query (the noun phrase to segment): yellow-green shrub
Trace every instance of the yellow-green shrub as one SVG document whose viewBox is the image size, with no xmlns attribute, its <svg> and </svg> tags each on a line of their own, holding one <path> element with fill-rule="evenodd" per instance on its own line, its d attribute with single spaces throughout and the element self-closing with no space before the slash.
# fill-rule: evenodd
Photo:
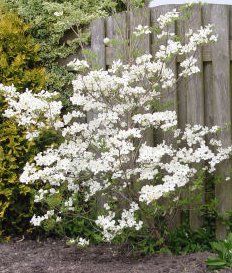
<svg viewBox="0 0 232 273">
<path fill-rule="evenodd" d="M 19 183 L 19 175 L 25 163 L 36 151 L 36 147 L 26 141 L 25 134 L 22 129 L 18 128 L 13 122 L 4 118 L 3 114 L 6 104 L 3 97 L 0 97 L 0 236 L 8 235 L 13 233 L 17 234 L 23 232 L 28 226 L 28 221 L 33 211 L 33 205 L 31 197 L 31 189 L 27 186 Z M 25 24 L 16 14 L 7 11 L 2 7 L 0 7 L 0 83 L 7 85 L 13 84 L 22 92 L 27 88 L 34 90 L 39 90 L 43 89 L 46 83 L 46 72 L 44 68 L 40 67 L 39 53 L 40 47 L 27 32 L 31 26 Z"/>
</svg>

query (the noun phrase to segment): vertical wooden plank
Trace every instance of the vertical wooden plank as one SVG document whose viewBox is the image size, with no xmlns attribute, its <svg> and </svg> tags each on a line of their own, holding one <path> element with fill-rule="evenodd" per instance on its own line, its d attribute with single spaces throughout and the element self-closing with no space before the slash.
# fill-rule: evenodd
<svg viewBox="0 0 232 273">
<path fill-rule="evenodd" d="M 178 126 L 180 129 L 184 129 L 187 122 L 187 93 L 188 83 L 186 79 L 187 78 L 182 78 L 178 80 L 177 89 L 177 104 L 178 122 Z M 180 37 L 183 43 L 184 41 L 185 43 L 185 22 L 183 21 L 178 21 L 177 23 L 176 30 L 178 37 Z M 181 72 L 180 64 L 178 62 L 177 67 L 177 76 L 179 79 L 179 76 Z"/>
<path fill-rule="evenodd" d="M 114 16 L 109 16 L 111 17 L 106 18 L 106 37 L 110 38 L 108 39 L 113 39 L 115 35 L 115 29 L 114 20 Z"/>
<path fill-rule="evenodd" d="M 123 62 L 127 62 L 128 46 L 128 32 L 127 17 L 127 13 L 123 12 L 110 17 L 106 20 L 106 35 L 109 39 L 113 39 L 113 43 L 108 46 L 110 47 L 107 47 L 106 64 L 112 64 L 112 61 L 115 60 L 121 59 Z"/>
<path fill-rule="evenodd" d="M 141 9 L 135 10 L 129 13 L 129 25 L 130 35 L 129 52 L 128 56 L 129 58 L 129 62 L 133 62 L 134 58 L 143 54 L 147 54 L 151 53 L 151 37 L 150 35 L 146 35 L 136 38 L 134 37 L 133 33 L 138 25 L 146 26 L 150 26 L 150 15 L 151 17 L 150 9 L 146 8 Z M 146 141 L 148 145 L 153 146 L 154 144 L 154 134 L 153 130 L 148 130 L 146 134 Z"/>
<path fill-rule="evenodd" d="M 138 55 L 150 53 L 151 51 L 151 37 L 150 35 L 146 35 L 137 39 L 133 38 L 133 33 L 138 25 L 146 26 L 150 26 L 150 16 L 151 16 L 149 8 L 141 8 L 143 9 L 138 9 L 131 12 L 130 12 L 129 16 L 130 26 L 130 43 L 132 48 L 136 50 Z"/>
<path fill-rule="evenodd" d="M 97 65 L 101 68 L 105 69 L 106 67 L 106 61 L 105 46 L 103 41 L 105 37 L 105 19 L 104 21 L 103 17 L 92 22 L 91 27 L 91 49 L 94 54 L 95 54 L 97 61 Z"/>
<path fill-rule="evenodd" d="M 204 106 L 205 126 L 212 127 L 214 124 L 214 116 L 213 95 L 213 79 L 212 64 L 211 53 L 210 56 L 209 61 L 205 62 L 204 62 L 203 66 L 204 90 L 204 100 L 205 102 Z M 205 184 L 205 202 L 206 204 L 210 204 L 215 197 L 215 185 L 212 183 L 213 175 L 209 175 L 206 177 Z M 203 5 L 202 10 L 202 16 L 203 26 L 207 26 L 205 25 L 211 24 L 211 10 L 210 6 L 207 5 Z M 203 47 L 203 51 L 206 51 L 211 52 L 211 45 L 208 45 Z M 206 143 L 209 144 L 210 138 L 211 137 L 206 137 Z M 215 226 L 215 223 L 213 223 L 213 226 Z"/>
<path fill-rule="evenodd" d="M 203 65 L 202 52 L 202 48 L 199 48 L 194 56 L 197 60 L 197 64 L 201 71 L 201 72 L 191 76 L 188 81 L 187 96 L 187 123 L 193 125 L 197 124 L 204 125 L 204 99 L 203 76 Z M 193 31 L 197 31 L 202 25 L 202 20 L 201 5 L 194 5 L 191 11 L 191 15 L 186 25 L 186 32 L 190 27 Z M 196 206 L 201 206 L 197 203 L 190 206 L 190 210 L 189 217 L 190 227 L 192 230 L 196 230 L 200 228 L 203 224 L 203 220 L 200 216 Z M 205 201 L 203 190 L 202 189 L 195 192 L 196 195 L 202 195 L 202 205 Z"/>
<path fill-rule="evenodd" d="M 105 21 L 103 18 L 99 18 L 101 19 L 94 20 L 91 25 L 91 50 L 94 54 L 95 58 L 95 62 L 92 65 L 93 67 L 106 69 L 106 53 L 104 41 L 105 35 Z M 90 111 L 87 115 L 87 121 L 91 121 L 96 115 L 97 113 L 94 111 Z"/>
<path fill-rule="evenodd" d="M 182 129 L 183 131 L 185 127 L 187 122 L 187 96 L 188 82 L 186 78 L 179 78 L 181 71 L 180 63 L 178 61 L 177 66 L 177 76 L 178 80 L 177 87 L 177 104 L 178 124 L 178 128 Z M 186 25 L 185 27 L 186 22 L 181 20 L 177 22 L 176 29 L 176 33 L 183 43 L 185 42 L 185 37 Z M 186 217 L 189 217 L 188 213 L 186 216 L 186 212 L 182 210 L 180 213 L 180 220 L 181 224 L 185 222 Z M 181 199 L 189 198 L 188 197 L 186 192 L 182 192 L 181 197 Z"/>
<path fill-rule="evenodd" d="M 109 16 L 111 17 L 106 18 L 106 37 L 110 39 L 111 40 L 115 38 L 115 31 L 114 16 Z M 106 66 L 111 65 L 112 65 L 113 60 L 115 59 L 117 54 L 115 54 L 114 47 L 113 48 L 112 43 L 108 44 L 110 45 L 106 45 Z"/>
<path fill-rule="evenodd" d="M 203 70 L 202 49 L 200 48 L 196 51 L 195 57 L 197 60 L 197 64 L 201 71 L 201 72 L 191 76 L 188 82 L 187 97 L 187 122 L 192 125 L 197 124 L 204 125 L 204 101 L 203 78 Z M 188 22 L 188 27 L 190 28 L 194 31 L 199 30 L 202 24 L 201 15 L 201 6 L 199 5 L 195 5 L 192 10 L 191 12 L 192 12 L 191 16 Z"/>
<path fill-rule="evenodd" d="M 105 36 L 106 32 L 105 25 L 105 19 L 101 18 L 92 22 L 91 27 L 91 49 L 95 56 L 96 60 L 94 64 L 92 64 L 93 67 L 99 69 L 106 69 L 106 51 L 104 41 Z M 101 194 L 97 194 L 96 199 L 97 203 L 96 210 L 98 210 L 102 208 L 105 202 L 104 198 Z M 89 122 L 95 118 L 96 118 L 98 114 L 97 109 L 96 110 L 90 111 L 87 114 L 87 122 Z"/>
<path fill-rule="evenodd" d="M 169 110 L 173 110 L 177 112 L 177 85 L 175 84 L 174 86 L 166 91 L 162 97 L 160 101 L 167 105 Z M 157 19 L 158 19 L 160 15 L 164 15 L 165 14 L 169 11 L 173 10 L 176 7 L 173 5 L 165 5 L 167 6 L 163 6 L 157 7 L 151 10 L 151 24 L 153 27 L 157 26 Z M 180 226 L 181 224 L 181 213 L 180 211 L 176 211 L 171 215 L 170 216 L 170 229 L 176 228 Z M 155 54 L 159 48 L 161 42 L 156 40 L 156 35 L 153 35 L 152 40 L 152 50 L 153 54 Z M 159 133 L 157 137 L 165 140 L 169 143 L 171 143 L 172 136 L 168 133 L 162 133 L 161 137 L 160 135 L 159 137 Z M 170 63 L 170 67 L 176 76 L 177 78 L 177 60 L 175 59 Z M 168 31 L 171 32 L 176 33 L 176 24 L 174 23 L 169 26 L 169 27 Z M 158 131 L 156 134 L 157 135 Z"/>
<path fill-rule="evenodd" d="M 205 114 L 205 125 L 209 127 L 212 127 L 214 124 L 214 118 L 213 99 L 213 95 L 212 91 L 213 87 L 213 83 L 212 66 L 212 62 L 206 62 L 205 61 L 203 70 L 204 78 L 204 86 L 205 104 L 204 108 Z"/>
<path fill-rule="evenodd" d="M 224 147 L 231 145 L 231 98 L 230 75 L 230 63 L 229 40 L 229 14 L 230 10 L 228 6 L 222 5 L 212 5 L 211 10 L 211 14 L 212 22 L 215 26 L 215 30 L 219 37 L 219 41 L 212 46 L 213 89 L 214 122 L 217 125 L 223 128 L 223 129 L 219 136 L 222 141 Z M 232 185 L 231 181 L 226 181 L 226 176 L 229 175 L 229 171 L 231 167 L 231 162 L 229 161 L 220 165 L 219 174 L 222 178 L 222 183 L 216 185 L 215 190 L 216 196 L 219 201 L 218 211 L 221 215 L 232 209 Z M 225 238 L 226 234 L 226 228 L 219 220 L 216 226 L 216 234 L 218 239 Z"/>
<path fill-rule="evenodd" d="M 214 119 L 213 115 L 214 111 L 213 106 L 213 97 L 212 93 L 213 85 L 212 62 L 205 62 L 203 67 L 204 83 L 205 107 L 204 105 L 205 115 L 205 126 L 212 127 L 214 124 Z M 204 182 L 205 198 L 205 204 L 209 204 L 214 200 L 215 196 L 215 186 L 212 182 L 213 176 L 214 175 L 208 174 Z M 206 136 L 206 143 L 209 144 L 210 138 Z M 215 223 L 211 223 L 214 225 L 215 227 Z"/>
</svg>

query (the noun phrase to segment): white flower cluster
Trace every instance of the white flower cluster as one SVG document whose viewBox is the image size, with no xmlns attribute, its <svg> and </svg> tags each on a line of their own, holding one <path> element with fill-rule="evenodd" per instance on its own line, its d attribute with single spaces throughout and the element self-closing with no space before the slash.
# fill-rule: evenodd
<svg viewBox="0 0 232 273">
<path fill-rule="evenodd" d="M 159 49 L 156 54 L 157 59 L 165 60 L 176 54 L 181 55 L 190 54 L 196 52 L 197 48 L 202 45 L 212 43 L 217 41 L 217 35 L 214 34 L 212 25 L 210 24 L 206 26 L 201 28 L 194 33 L 191 29 L 186 35 L 186 43 L 182 44 L 181 42 L 174 39 L 174 35 L 172 32 L 169 36 L 167 32 L 163 32 L 157 36 L 158 40 L 165 36 L 169 37 L 168 38 L 165 44 L 160 45 Z M 194 54 L 190 56 L 181 63 L 181 67 L 188 67 L 191 72 L 185 74 L 189 76 L 192 74 L 199 72 L 199 71 L 195 65 L 197 61 L 193 56 Z"/>
<path fill-rule="evenodd" d="M 31 220 L 30 222 L 35 226 L 40 226 L 43 221 L 47 220 L 54 215 L 54 210 L 50 210 L 52 211 L 47 211 L 47 213 L 46 214 L 42 216 L 38 216 L 34 215 Z"/>
<path fill-rule="evenodd" d="M 67 241 L 67 245 L 72 245 L 76 244 L 80 247 L 83 248 L 88 246 L 90 242 L 88 242 L 90 241 L 84 238 L 80 237 L 76 239 L 70 239 Z"/>
<path fill-rule="evenodd" d="M 63 11 L 57 11 L 53 13 L 55 14 L 54 15 L 57 17 L 61 17 L 63 15 Z"/>
<path fill-rule="evenodd" d="M 58 95 L 57 93 L 50 93 L 46 91 L 42 91 L 39 93 L 35 94 L 31 91 L 27 89 L 26 91 L 22 93 L 18 92 L 14 86 L 7 87 L 0 84 L 0 93 L 3 93 L 8 104 L 8 108 L 4 111 L 4 116 L 8 118 L 14 118 L 19 125 L 28 127 L 27 139 L 31 139 L 38 136 L 40 130 L 44 128 L 53 126 L 57 129 L 63 125 L 60 121 L 60 117 L 62 106 L 61 102 L 55 100 Z"/>
<path fill-rule="evenodd" d="M 89 240 L 88 240 L 84 238 L 80 237 L 77 242 L 77 245 L 80 247 L 85 247 L 89 245 Z"/>
<path fill-rule="evenodd" d="M 200 70 L 198 66 L 196 65 L 197 63 L 197 59 L 192 56 L 191 57 L 187 59 L 182 62 L 181 62 L 180 66 L 184 69 L 183 70 L 180 74 L 180 76 L 187 76 L 200 72 Z"/>
<path fill-rule="evenodd" d="M 132 33 L 137 37 L 138 37 L 142 35 L 146 35 L 152 33 L 150 28 L 147 26 L 138 25 L 135 29 L 136 30 Z"/>
<path fill-rule="evenodd" d="M 106 215 L 100 215 L 96 221 L 96 223 L 103 231 L 104 238 L 106 241 L 110 241 L 117 235 L 121 233 L 124 229 L 129 228 L 134 228 L 139 231 L 142 227 L 143 223 L 142 221 L 137 221 L 136 219 L 135 212 L 139 210 L 139 205 L 134 202 L 133 201 L 130 205 L 130 209 L 128 210 L 125 209 L 122 211 L 121 218 L 117 220 L 115 220 L 115 216 L 116 216 L 115 212 L 110 211 L 107 205 L 106 208 L 108 214 Z"/>
<path fill-rule="evenodd" d="M 72 60 L 74 61 L 69 62 L 67 66 L 72 70 L 76 72 L 82 71 L 83 70 L 89 68 L 89 63 L 88 65 L 87 61 L 83 60 L 80 60 L 76 58 L 77 59 Z"/>
<path fill-rule="evenodd" d="M 176 129 L 175 136 L 187 144 L 181 149 L 177 149 L 165 144 L 165 142 L 151 149 L 150 147 L 143 145 L 140 150 L 140 155 L 138 159 L 140 163 L 145 165 L 147 167 L 136 170 L 140 173 L 140 180 L 153 180 L 155 176 L 161 172 L 164 174 L 162 178 L 163 183 L 155 185 L 151 184 L 143 186 L 140 192 L 140 201 L 149 204 L 168 193 L 173 191 L 177 188 L 185 185 L 191 181 L 197 171 L 196 165 L 193 168 L 193 163 L 198 164 L 202 162 L 207 162 L 207 168 L 205 165 L 204 169 L 211 173 L 216 170 L 216 165 L 229 158 L 232 152 L 232 147 L 222 148 L 221 142 L 212 138 L 210 142 L 213 147 L 206 146 L 205 136 L 214 134 L 218 128 L 216 127 L 209 128 L 198 125 L 193 126 L 187 125 L 185 130 L 180 136 L 180 131 Z M 167 155 L 171 160 L 165 162 L 161 159 L 167 158 Z"/>
<path fill-rule="evenodd" d="M 139 124 L 143 127 L 147 127 L 160 128 L 165 131 L 177 125 L 177 116 L 175 111 L 162 111 L 164 112 L 159 112 L 143 114 L 138 114 L 133 116 L 133 121 L 138 124 Z"/>
<path fill-rule="evenodd" d="M 220 141 L 213 137 L 208 146 L 205 140 L 206 135 L 210 137 L 217 132 L 217 127 L 209 128 L 201 126 L 187 126 L 183 132 L 176 129 L 177 121 L 176 113 L 172 111 L 153 112 L 154 101 L 159 101 L 160 95 L 166 88 L 173 87 L 177 80 L 175 74 L 169 66 L 171 61 L 167 57 L 193 52 L 198 46 L 215 40 L 211 27 L 208 26 L 188 35 L 190 43 L 183 45 L 170 38 L 165 46 L 161 46 L 159 51 L 154 58 L 148 54 L 138 57 L 133 64 L 124 64 L 119 60 L 114 62 L 111 68 L 107 71 L 101 70 L 91 71 L 83 75 L 79 74 L 73 82 L 73 94 L 70 100 L 73 110 L 60 117 L 61 111 L 61 102 L 51 99 L 55 96 L 44 91 L 38 94 L 34 94 L 28 91 L 19 95 L 13 87 L 6 88 L 1 86 L 9 103 L 9 107 L 4 114 L 9 117 L 15 117 L 19 124 L 28 127 L 31 134 L 31 125 L 36 127 L 35 131 L 49 125 L 58 130 L 62 127 L 62 134 L 65 139 L 58 147 L 51 147 L 36 156 L 34 162 L 26 164 L 20 179 L 21 183 L 34 183 L 41 180 L 46 186 L 46 190 L 39 191 L 36 197 L 37 203 L 42 201 L 60 189 L 66 187 L 66 199 L 63 203 L 67 211 L 73 211 L 75 207 L 75 195 L 84 194 L 86 202 L 97 194 L 102 196 L 106 203 L 105 207 L 105 214 L 97 217 L 96 224 L 102 229 L 105 240 L 109 241 L 126 229 L 131 228 L 139 231 L 143 223 L 140 212 L 141 205 L 149 204 L 185 185 L 193 179 L 197 171 L 196 165 L 203 166 L 206 162 L 208 171 L 213 172 L 217 164 L 228 158 L 231 153 L 231 147 L 223 148 Z M 158 129 L 162 131 L 173 130 L 173 146 L 164 141 L 153 147 L 146 143 L 147 129 Z M 195 59 L 188 55 L 181 64 L 183 76 L 189 76 L 199 71 Z M 158 18 L 161 29 L 180 16 L 176 10 Z M 34 216 L 31 221 L 34 225 L 38 225 L 55 213 L 49 212 L 44 216 Z M 144 34 L 150 33 L 150 28 L 138 26 L 137 31 Z M 77 70 L 81 67 L 87 68 L 89 64 L 76 60 Z M 88 242 L 79 240 L 79 245 L 84 245 Z M 60 210 L 58 218 L 63 213 Z"/>
<path fill-rule="evenodd" d="M 159 24 L 159 27 L 162 29 L 169 25 L 171 23 L 175 20 L 177 20 L 180 16 L 180 12 L 179 12 L 175 9 L 171 10 L 173 11 L 168 12 L 164 15 L 161 15 L 157 20 Z"/>
</svg>

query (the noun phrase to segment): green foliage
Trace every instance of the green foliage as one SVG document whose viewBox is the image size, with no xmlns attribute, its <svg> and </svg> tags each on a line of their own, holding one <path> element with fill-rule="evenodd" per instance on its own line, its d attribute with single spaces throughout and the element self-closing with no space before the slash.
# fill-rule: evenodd
<svg viewBox="0 0 232 273">
<path fill-rule="evenodd" d="M 170 251 L 171 252 L 177 254 L 185 254 L 189 253 L 205 251 L 209 251 L 211 247 L 210 248 L 210 243 L 214 238 L 214 234 L 211 232 L 213 231 L 208 228 L 202 228 L 198 230 L 194 231 L 190 230 L 189 226 L 183 226 L 174 231 L 169 233 L 167 246 Z"/>
<path fill-rule="evenodd" d="M 41 46 L 41 49 L 39 55 L 43 65 L 48 69 L 49 75 L 46 88 L 49 90 L 59 91 L 63 96 L 63 101 L 66 102 L 67 92 L 67 86 L 70 86 L 73 77 L 73 73 L 67 71 L 66 67 L 59 64 L 66 64 L 65 58 L 77 53 L 79 49 L 90 43 L 89 37 L 90 39 L 89 25 L 91 21 L 98 17 L 107 16 L 117 11 L 121 11 L 126 9 L 126 2 L 130 2 L 134 6 L 139 7 L 143 5 L 144 0 L 123 1 L 125 0 L 104 0 L 100 1 L 92 0 L 52 0 L 48 1 L 28 0 L 18 0 L 17 2 L 13 0 L 4 0 L 7 6 L 17 12 L 25 22 L 31 24 L 30 32 L 31 34 Z M 63 91 L 65 87 L 65 94 Z"/>
<path fill-rule="evenodd" d="M 54 194 L 48 197 L 43 200 L 43 204 L 47 209 L 57 211 L 61 211 L 62 220 L 58 221 L 55 217 L 52 217 L 42 223 L 42 227 L 46 232 L 47 236 L 56 236 L 70 238 L 82 237 L 90 239 L 91 243 L 98 243 L 102 241 L 102 236 L 99 230 L 95 224 L 96 214 L 97 213 L 96 209 L 97 205 L 96 200 L 94 200 L 87 202 L 84 201 L 84 196 L 80 193 L 76 194 L 75 198 L 74 209 L 73 211 L 69 211 L 65 205 L 65 200 L 67 200 L 65 186 Z"/>
<path fill-rule="evenodd" d="M 50 90 L 55 90 L 61 92 L 64 88 L 71 84 L 73 78 L 73 74 L 67 71 L 66 67 L 59 66 L 61 61 L 69 56 L 76 53 L 80 47 L 82 47 L 89 42 L 89 36 L 88 24 L 95 18 L 101 16 L 106 16 L 118 7 L 116 2 L 109 0 L 98 1 L 92 0 L 76 0 L 66 1 L 62 0 L 48 1 L 26 0 L 13 1 L 11 0 L 5 0 L 6 5 L 18 13 L 25 22 L 30 24 L 31 28 L 29 30 L 31 34 L 41 46 L 41 49 L 38 54 L 43 64 L 47 69 L 49 75 L 46 88 Z M 65 93 L 64 95 L 64 102 L 65 100 Z"/>
<path fill-rule="evenodd" d="M 184 225 L 174 230 L 166 230 L 162 235 L 160 239 L 158 240 L 153 236 L 152 232 L 148 234 L 146 228 L 143 228 L 139 233 L 131 231 L 128 234 L 124 233 L 123 236 L 118 237 L 115 243 L 121 245 L 127 246 L 133 253 L 137 253 L 145 255 L 149 254 L 160 253 L 172 253 L 178 255 L 182 254 L 186 254 L 195 252 L 210 251 L 211 247 L 210 242 L 214 239 L 214 235 L 212 231 L 208 228 L 202 228 L 195 231 L 191 230 L 188 225 Z"/>
<path fill-rule="evenodd" d="M 223 241 L 220 241 L 211 243 L 212 249 L 217 255 L 216 257 L 211 257 L 207 259 L 206 263 L 209 268 L 215 270 L 217 270 L 225 268 L 232 268 L 232 233 L 230 233 L 227 239 Z"/>
<path fill-rule="evenodd" d="M 45 85 L 46 80 L 45 73 L 45 69 L 34 65 L 38 64 L 39 60 L 38 53 L 39 55 L 40 46 L 33 40 L 31 36 L 26 33 L 29 31 L 29 26 L 23 23 L 21 19 L 16 15 L 12 13 L 4 12 L 4 10 L 0 10 L 0 16 L 1 14 L 0 23 L 0 82 L 5 85 L 13 84 L 21 90 L 28 88 L 35 90 L 41 90 Z"/>
<path fill-rule="evenodd" d="M 0 235 L 5 236 L 14 233 L 18 234 L 24 231 L 28 226 L 28 219 L 32 216 L 33 206 L 30 187 L 19 183 L 19 174 L 25 164 L 35 152 L 35 148 L 32 142 L 30 145 L 26 140 L 24 131 L 16 126 L 13 121 L 8 120 L 3 117 L 3 113 L 6 106 L 4 98 L 0 95 Z M 7 12 L 3 7 L 0 7 L 0 83 L 7 85 L 14 84 L 18 89 L 22 91 L 26 88 L 37 90 L 44 88 L 46 81 L 46 76 L 45 69 L 40 66 L 38 54 L 39 54 L 40 47 L 28 33 L 29 29 L 29 25 L 27 25 L 15 14 L 11 12 Z"/>
<path fill-rule="evenodd" d="M 27 226 L 26 222 L 32 213 L 31 194 L 30 188 L 25 185 L 18 183 L 19 170 L 24 166 L 26 158 L 28 157 L 29 147 L 25 139 L 24 133 L 18 130 L 15 124 L 8 121 L 1 123 L 0 128 L 0 142 L 1 140 L 0 151 L 1 156 L 0 165 L 0 232 L 5 232 L 9 233 L 13 232 L 13 228 L 16 233 L 23 229 Z"/>
</svg>

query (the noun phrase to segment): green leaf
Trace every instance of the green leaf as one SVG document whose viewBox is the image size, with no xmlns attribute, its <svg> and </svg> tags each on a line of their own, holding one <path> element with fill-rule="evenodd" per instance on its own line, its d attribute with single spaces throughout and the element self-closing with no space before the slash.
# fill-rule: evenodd
<svg viewBox="0 0 232 273">
<path fill-rule="evenodd" d="M 226 267 L 227 263 L 219 258 L 208 258 L 206 262 L 207 266 L 219 269 L 222 268 Z"/>
</svg>

